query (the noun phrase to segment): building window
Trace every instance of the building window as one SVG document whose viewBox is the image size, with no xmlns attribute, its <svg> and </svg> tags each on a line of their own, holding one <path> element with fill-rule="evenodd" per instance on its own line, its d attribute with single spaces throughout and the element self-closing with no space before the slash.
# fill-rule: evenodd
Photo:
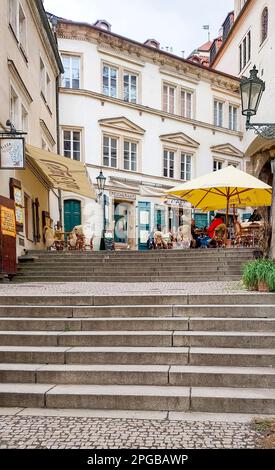
<svg viewBox="0 0 275 470">
<path fill-rule="evenodd" d="M 187 181 L 191 180 L 192 168 L 192 159 L 191 155 L 186 155 L 188 154 L 181 153 L 181 174 L 180 178 L 183 180 Z"/>
<path fill-rule="evenodd" d="M 188 118 L 192 118 L 192 93 L 184 90 L 181 90 L 180 101 L 181 99 L 180 104 L 181 116 Z"/>
<path fill-rule="evenodd" d="M 20 4 L 19 5 L 19 41 L 21 46 L 24 51 L 26 51 L 26 18 L 24 13 Z"/>
<path fill-rule="evenodd" d="M 137 171 L 137 144 L 133 142 L 125 141 L 124 142 L 124 169 L 127 170 L 133 171 Z"/>
<path fill-rule="evenodd" d="M 14 128 L 18 128 L 19 124 L 19 103 L 18 96 L 13 87 L 11 87 L 10 92 L 10 117 L 12 124 L 16 127 Z"/>
<path fill-rule="evenodd" d="M 174 178 L 174 157 L 175 153 L 172 151 L 164 150 L 164 160 L 163 173 L 164 177 L 167 177 Z"/>
<path fill-rule="evenodd" d="M 222 169 L 223 166 L 223 162 L 219 160 L 214 159 L 213 162 L 213 171 L 216 171 Z"/>
<path fill-rule="evenodd" d="M 237 131 L 237 120 L 238 108 L 232 105 L 229 105 L 229 129 L 232 130 Z"/>
<path fill-rule="evenodd" d="M 81 142 L 80 131 L 70 130 L 64 130 L 63 133 L 63 152 L 64 156 L 70 158 L 74 160 L 80 161 L 80 152 Z"/>
<path fill-rule="evenodd" d="M 173 114 L 175 110 L 175 88 L 171 86 L 164 84 L 163 87 L 163 111 L 168 112 Z"/>
<path fill-rule="evenodd" d="M 45 100 L 46 100 L 46 73 L 44 64 L 41 58 L 40 59 L 40 85 L 41 91 Z"/>
<path fill-rule="evenodd" d="M 62 62 L 64 69 L 64 74 L 62 74 L 62 78 L 61 81 L 62 87 L 75 89 L 79 89 L 80 87 L 80 57 L 75 56 L 63 55 L 60 57 L 62 58 Z"/>
<path fill-rule="evenodd" d="M 18 36 L 18 4 L 17 0 L 9 0 L 9 23 L 12 28 L 13 31 L 17 38 Z"/>
<path fill-rule="evenodd" d="M 268 31 L 268 9 L 269 8 L 265 7 L 262 13 L 261 18 L 261 44 L 264 42 L 267 37 Z"/>
<path fill-rule="evenodd" d="M 47 150 L 47 146 L 46 142 L 42 137 L 41 140 L 41 147 L 43 150 Z"/>
<path fill-rule="evenodd" d="M 21 125 L 23 133 L 28 131 L 28 113 L 24 106 L 22 104 L 21 107 Z"/>
<path fill-rule="evenodd" d="M 214 103 L 214 125 L 220 127 L 224 126 L 223 125 L 223 102 L 222 102 L 215 100 Z"/>
<path fill-rule="evenodd" d="M 124 101 L 135 103 L 137 102 L 137 76 L 133 74 L 126 72 L 125 71 L 123 76 L 124 94 Z"/>
<path fill-rule="evenodd" d="M 103 94 L 107 96 L 112 96 L 110 97 L 116 98 L 117 96 L 117 80 L 118 72 L 116 68 L 107 65 L 103 65 Z"/>
<path fill-rule="evenodd" d="M 118 140 L 115 138 L 104 136 L 103 139 L 103 164 L 110 167 L 115 168 L 117 167 L 117 158 L 118 144 Z"/>
<path fill-rule="evenodd" d="M 251 32 L 249 31 L 244 38 L 239 46 L 239 61 L 240 73 L 250 60 L 251 58 Z"/>
</svg>

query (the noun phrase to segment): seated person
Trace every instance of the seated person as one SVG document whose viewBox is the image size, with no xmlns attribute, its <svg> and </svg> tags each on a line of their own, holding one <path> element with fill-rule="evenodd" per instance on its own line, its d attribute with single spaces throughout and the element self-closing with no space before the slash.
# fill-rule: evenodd
<svg viewBox="0 0 275 470">
<path fill-rule="evenodd" d="M 207 231 L 208 236 L 212 239 L 214 238 L 215 234 L 215 230 L 219 225 L 224 224 L 224 221 L 220 214 L 216 214 L 213 221 L 212 222 L 208 228 Z"/>
<path fill-rule="evenodd" d="M 195 220 L 193 218 L 191 221 L 191 237 L 190 248 L 197 248 L 201 246 L 200 238 L 196 231 L 197 228 L 195 224 Z"/>
<path fill-rule="evenodd" d="M 258 212 L 256 208 L 253 213 L 250 217 L 248 221 L 249 222 L 257 222 L 262 220 L 262 217 Z"/>
<path fill-rule="evenodd" d="M 164 235 L 162 231 L 161 232 L 161 228 L 158 224 L 157 228 L 157 232 L 156 230 L 154 234 L 154 239 L 155 247 L 158 248 L 166 248 L 167 246 L 167 245 L 164 239 Z"/>
<path fill-rule="evenodd" d="M 191 230 L 189 222 L 183 221 L 182 225 L 178 228 L 177 240 L 180 245 L 185 248 L 189 248 L 190 247 L 191 235 Z"/>
</svg>

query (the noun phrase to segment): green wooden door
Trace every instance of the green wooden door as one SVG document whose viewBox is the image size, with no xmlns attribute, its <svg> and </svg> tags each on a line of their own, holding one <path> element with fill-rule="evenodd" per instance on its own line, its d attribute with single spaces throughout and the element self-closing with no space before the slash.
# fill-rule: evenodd
<svg viewBox="0 0 275 470">
<path fill-rule="evenodd" d="M 65 201 L 64 202 L 64 229 L 66 232 L 70 232 L 76 225 L 80 225 L 81 223 L 81 205 L 80 201 L 74 200 L 67 200 Z"/>
</svg>

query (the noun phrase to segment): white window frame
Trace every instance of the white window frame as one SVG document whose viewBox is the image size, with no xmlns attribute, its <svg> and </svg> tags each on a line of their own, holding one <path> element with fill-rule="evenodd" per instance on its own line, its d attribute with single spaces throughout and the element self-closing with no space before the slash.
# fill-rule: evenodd
<svg viewBox="0 0 275 470">
<path fill-rule="evenodd" d="M 127 70 L 123 70 L 123 97 L 124 101 L 131 103 L 135 103 L 135 105 L 138 101 L 138 75 L 134 73 Z M 126 96 L 125 83 L 125 76 L 129 76 L 129 83 L 128 85 L 129 89 L 129 93 L 128 100 Z M 136 80 L 136 83 L 134 87 L 132 83 L 134 77 Z M 133 91 L 132 87 L 136 89 L 134 94 Z"/>
<path fill-rule="evenodd" d="M 224 161 L 216 158 L 213 158 L 213 171 L 217 171 L 223 168 L 224 166 Z M 220 165 L 220 169 L 219 167 Z"/>
<path fill-rule="evenodd" d="M 180 154 L 180 179 L 182 179 L 184 181 L 190 181 L 192 178 L 192 155 L 181 151 Z M 190 165 L 190 170 L 187 170 L 187 165 Z M 190 158 L 190 161 L 186 161 L 189 160 Z"/>
<path fill-rule="evenodd" d="M 162 87 L 162 109 L 163 111 L 171 114 L 175 114 L 176 94 L 176 86 L 170 84 L 165 82 L 163 82 Z M 165 88 L 167 88 L 167 95 L 166 97 Z M 173 91 L 172 97 L 170 91 Z"/>
<path fill-rule="evenodd" d="M 18 129 L 20 125 L 20 106 L 19 95 L 18 93 L 12 84 L 10 86 L 10 119 L 15 128 Z"/>
<path fill-rule="evenodd" d="M 69 75 L 67 78 L 69 82 L 69 86 L 66 86 L 66 81 L 65 72 L 61 77 L 61 86 L 65 88 L 76 89 L 80 89 L 81 73 L 81 56 L 79 55 L 61 53 L 61 59 L 65 58 L 70 60 L 69 61 Z M 78 80 L 78 87 L 73 87 L 73 68 L 72 63 L 73 65 L 73 59 L 78 59 L 79 63 L 79 67 L 78 72 L 79 75 Z M 64 69 L 65 71 L 65 68 L 63 64 Z"/>
<path fill-rule="evenodd" d="M 193 92 L 189 90 L 182 88 L 180 88 L 180 115 L 183 117 L 187 118 L 192 119 L 193 113 Z M 187 98 L 189 94 L 190 96 L 190 103 L 189 105 Z M 184 94 L 184 99 L 183 97 Z"/>
<path fill-rule="evenodd" d="M 103 133 L 102 144 L 102 159 L 103 165 L 109 168 L 118 168 L 119 158 L 119 139 L 118 137 Z M 112 148 L 116 148 L 116 158 L 115 156 L 116 166 L 112 165 Z M 108 155 L 106 156 L 104 152 L 105 148 L 107 147 L 105 144 L 105 139 L 108 139 Z M 112 147 L 112 140 L 116 141 L 116 147 Z M 103 160 L 108 157 L 108 164 Z"/>
<path fill-rule="evenodd" d="M 176 151 L 171 149 L 165 148 L 163 150 L 163 177 L 173 179 L 175 178 L 175 164 L 176 158 L 175 160 L 176 155 Z M 167 161 L 167 165 L 166 166 L 165 161 Z M 166 176 L 165 173 L 165 172 L 167 172 Z M 172 162 L 172 167 L 171 165 Z M 172 172 L 172 177 L 171 175 Z"/>
<path fill-rule="evenodd" d="M 26 53 L 27 33 L 27 21 L 26 16 L 23 9 L 21 4 L 18 1 L 19 6 L 18 11 L 18 37 L 20 45 L 24 52 Z M 20 17 L 21 15 L 21 19 Z"/>
<path fill-rule="evenodd" d="M 224 111 L 224 102 L 220 100 L 215 98 L 214 101 L 214 125 L 218 127 L 223 127 L 224 115 L 223 117 Z"/>
<path fill-rule="evenodd" d="M 230 103 L 229 106 L 228 110 L 229 116 L 229 129 L 235 131 L 239 130 L 238 129 L 238 106 L 235 105 Z"/>
<path fill-rule="evenodd" d="M 82 134 L 80 129 L 67 128 L 65 127 L 63 128 L 62 129 L 62 136 L 63 154 L 65 157 L 75 161 L 82 161 Z M 66 139 L 66 141 L 70 141 L 70 149 L 65 149 L 65 135 L 64 136 L 65 131 L 70 133 L 70 139 Z M 74 142 L 79 142 L 79 150 L 75 150 L 74 147 Z M 73 133 L 78 133 L 79 135 L 79 141 L 74 139 Z M 79 155 L 79 159 L 75 158 L 73 157 L 75 157 L 74 153 L 80 154 Z M 65 155 L 65 152 L 70 152 L 70 155 Z"/>
<path fill-rule="evenodd" d="M 104 63 L 103 61 L 102 68 L 102 93 L 106 96 L 108 96 L 114 98 L 118 98 L 119 78 L 119 71 L 118 67 L 116 67 L 107 63 Z M 116 73 L 116 79 L 115 96 L 113 96 L 112 91 L 111 79 L 112 80 L 111 74 L 111 70 L 115 71 Z M 109 69 L 108 76 L 108 93 L 105 93 L 104 76 L 104 69 L 105 67 Z"/>
<path fill-rule="evenodd" d="M 123 169 L 129 171 L 137 172 L 138 160 L 138 142 L 134 141 L 131 140 L 127 138 L 123 140 Z M 125 168 L 125 153 L 127 152 L 125 149 L 125 144 L 129 144 L 128 157 L 129 168 Z M 134 159 L 132 158 L 133 154 L 136 155 Z M 135 145 L 135 151 L 132 150 Z"/>
<path fill-rule="evenodd" d="M 251 30 L 249 30 L 245 35 L 242 40 L 239 44 L 238 50 L 239 52 L 239 73 L 241 73 L 244 68 L 250 63 L 251 59 Z"/>
</svg>

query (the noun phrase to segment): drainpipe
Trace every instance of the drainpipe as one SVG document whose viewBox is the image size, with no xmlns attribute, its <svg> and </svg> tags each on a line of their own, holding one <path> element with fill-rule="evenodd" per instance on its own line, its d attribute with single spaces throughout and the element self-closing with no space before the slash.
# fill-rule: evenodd
<svg viewBox="0 0 275 470">
<path fill-rule="evenodd" d="M 56 79 L 56 125 L 57 145 L 57 153 L 60 154 L 60 143 L 59 124 L 59 80 L 60 74 Z M 58 206 L 59 216 L 59 220 L 62 226 L 63 226 L 62 221 L 62 194 L 60 189 L 58 189 Z"/>
</svg>

